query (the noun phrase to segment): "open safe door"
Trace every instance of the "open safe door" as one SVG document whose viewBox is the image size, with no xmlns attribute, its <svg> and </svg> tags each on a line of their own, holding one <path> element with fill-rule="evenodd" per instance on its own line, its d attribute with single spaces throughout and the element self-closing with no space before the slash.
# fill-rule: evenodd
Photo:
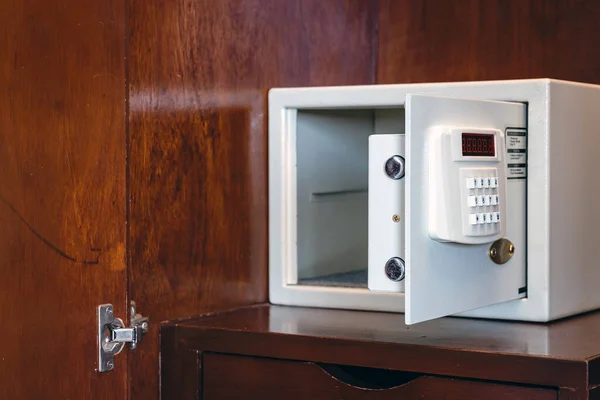
<svg viewBox="0 0 600 400">
<path fill-rule="evenodd" d="M 405 151 L 406 159 L 405 194 L 405 261 L 406 265 L 405 302 L 406 324 L 412 324 L 526 296 L 525 263 L 512 260 L 500 264 L 492 259 L 500 253 L 510 251 L 503 239 L 510 231 L 513 237 L 525 238 L 524 210 L 511 208 L 510 196 L 524 196 L 524 192 L 511 191 L 507 174 L 506 129 L 514 127 L 526 127 L 526 105 L 518 103 L 468 100 L 413 94 L 407 94 L 405 103 L 406 111 Z M 506 246 L 490 253 L 493 243 Z M 517 250 L 525 253 L 525 246 L 521 245 Z"/>
</svg>

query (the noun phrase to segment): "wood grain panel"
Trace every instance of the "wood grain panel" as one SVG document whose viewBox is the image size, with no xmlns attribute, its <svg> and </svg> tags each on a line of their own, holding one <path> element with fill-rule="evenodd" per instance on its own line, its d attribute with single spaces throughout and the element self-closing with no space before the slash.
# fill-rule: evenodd
<svg viewBox="0 0 600 400">
<path fill-rule="evenodd" d="M 600 351 L 596 333 L 600 325 L 600 312 L 593 313 L 545 324 L 537 324 L 457 318 L 442 318 L 406 327 L 403 314 L 263 305 L 259 305 L 206 316 L 202 318 L 180 323 L 176 326 L 178 346 L 206 353 L 210 352 L 394 370 L 478 380 L 510 382 L 519 384 L 561 388 L 561 393 L 570 394 L 571 398 L 587 398 L 591 362 Z"/>
<path fill-rule="evenodd" d="M 97 374 L 96 369 L 96 306 L 101 303 L 112 302 L 119 317 L 126 314 L 126 291 L 125 78 L 125 7 L 121 0 L 5 0 L 0 3 L 0 182 L 0 312 L 3 322 L 0 332 L 0 399 L 90 398 L 101 399 L 125 398 L 126 394 L 126 354 L 115 359 L 117 373 Z"/>
<path fill-rule="evenodd" d="M 266 95 L 269 88 L 276 86 L 371 83 L 374 79 L 374 55 L 372 44 L 375 19 L 373 2 L 345 0 L 293 0 L 181 0 L 176 2 L 129 0 L 130 96 L 130 201 L 131 209 L 130 242 L 130 292 L 140 309 L 155 322 L 196 316 L 208 310 L 267 301 L 267 168 Z M 155 398 L 158 393 L 158 324 L 151 324 L 151 331 L 140 350 L 130 357 L 136 382 L 131 398 Z"/>
<path fill-rule="evenodd" d="M 544 76 L 598 82 L 599 49 L 584 44 L 596 36 L 597 1 L 505 1 L 329 0 L 197 0 L 157 1 L 129 0 L 130 122 L 130 294 L 153 322 L 193 317 L 210 310 L 267 301 L 267 251 L 266 92 L 270 87 L 432 81 L 539 77 Z M 130 357 L 130 367 L 137 377 L 132 398 L 156 396 L 158 332 L 154 323 L 144 345 Z"/>
<path fill-rule="evenodd" d="M 423 347 L 442 348 L 479 353 L 524 356 L 531 358 L 539 357 L 550 363 L 561 360 L 583 362 L 589 368 L 591 385 L 598 386 L 596 367 L 600 352 L 600 343 L 596 334 L 600 329 L 600 311 L 542 324 L 535 323 L 451 317 L 440 318 L 409 326 L 405 325 L 405 314 L 282 306 L 265 304 L 210 314 L 197 319 L 178 323 L 179 339 L 205 335 L 194 330 L 212 330 L 224 333 L 230 331 L 240 336 L 253 332 L 266 336 L 302 336 L 306 339 L 317 340 L 327 338 L 347 342 L 341 345 L 364 342 L 365 346 L 374 344 L 411 345 Z M 304 354 L 304 359 L 326 363 L 360 365 L 364 362 L 381 362 L 377 358 L 368 360 L 353 359 L 352 363 L 345 357 L 353 357 L 347 353 L 341 352 L 335 360 L 322 360 L 322 354 Z M 199 340 L 197 350 L 210 351 L 234 352 L 233 348 L 208 348 L 208 340 Z M 288 357 L 274 352 L 276 358 L 288 358 L 291 353 L 298 354 L 303 353 L 297 348 L 286 350 Z M 251 351 L 244 341 L 236 340 L 235 347 Z M 270 346 L 264 351 L 275 352 L 282 350 Z M 402 364 L 404 360 L 398 360 L 395 364 Z M 417 360 L 406 360 L 413 364 Z M 449 375 L 445 370 L 442 375 Z"/>
<path fill-rule="evenodd" d="M 379 0 L 379 24 L 377 83 L 453 81 L 525 78 L 552 78 L 573 80 L 591 83 L 600 83 L 600 47 L 593 45 L 600 37 L 598 22 L 600 14 L 600 2 L 593 0 L 524 0 L 514 1 L 492 0 L 458 0 L 454 1 L 432 0 Z"/>
<path fill-rule="evenodd" d="M 327 373 L 316 364 L 264 358 L 245 357 L 221 354 L 208 353 L 203 356 L 203 378 L 205 382 L 202 399 L 207 400 L 220 400 L 245 398 L 258 399 L 274 398 L 291 400 L 310 399 L 318 400 L 335 399 L 357 400 L 364 399 L 378 400 L 407 399 L 444 399 L 448 400 L 477 399 L 505 399 L 550 400 L 558 398 L 556 390 L 477 381 L 453 379 L 443 377 L 421 376 L 401 384 L 374 388 L 358 386 Z M 385 370 L 373 370 L 370 374 L 383 373 L 390 373 Z M 350 382 L 355 382 L 352 376 L 344 374 L 344 378 L 350 378 Z"/>
<path fill-rule="evenodd" d="M 161 355 L 160 359 L 161 369 L 161 394 L 163 399 L 176 399 L 180 400 L 189 399 L 199 399 L 201 394 L 201 356 L 198 351 L 191 349 L 183 348 L 178 344 L 176 327 L 172 326 L 161 328 L 160 337 Z"/>
</svg>

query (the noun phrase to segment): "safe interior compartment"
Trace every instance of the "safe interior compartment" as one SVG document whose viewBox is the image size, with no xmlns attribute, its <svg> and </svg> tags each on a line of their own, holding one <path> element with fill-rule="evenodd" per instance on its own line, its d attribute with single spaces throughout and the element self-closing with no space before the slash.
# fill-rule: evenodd
<svg viewBox="0 0 600 400">
<path fill-rule="evenodd" d="M 369 136 L 375 134 L 402 134 L 405 126 L 404 107 L 371 109 L 300 109 L 296 111 L 296 163 L 295 167 L 296 187 L 296 211 L 297 259 L 296 268 L 289 271 L 287 283 L 306 286 L 355 288 L 367 291 L 368 263 L 368 170 Z"/>
</svg>

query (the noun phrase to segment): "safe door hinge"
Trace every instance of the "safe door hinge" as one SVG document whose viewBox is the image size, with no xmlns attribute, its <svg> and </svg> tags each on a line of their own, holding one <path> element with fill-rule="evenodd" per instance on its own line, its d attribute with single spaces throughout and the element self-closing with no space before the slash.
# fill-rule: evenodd
<svg viewBox="0 0 600 400">
<path fill-rule="evenodd" d="M 126 343 L 131 350 L 135 350 L 138 344 L 142 341 L 143 337 L 148 331 L 148 318 L 137 313 L 135 302 L 131 300 L 130 307 L 130 327 L 125 327 L 123 320 L 114 316 L 114 309 L 112 304 L 105 304 L 98 306 L 97 312 L 98 330 L 98 372 L 106 372 L 114 369 L 114 356 L 121 352 Z"/>
</svg>

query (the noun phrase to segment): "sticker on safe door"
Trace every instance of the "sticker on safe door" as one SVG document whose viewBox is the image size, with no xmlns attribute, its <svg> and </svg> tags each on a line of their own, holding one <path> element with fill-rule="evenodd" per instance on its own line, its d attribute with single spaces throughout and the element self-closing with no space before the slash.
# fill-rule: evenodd
<svg viewBox="0 0 600 400">
<path fill-rule="evenodd" d="M 522 152 L 524 153 L 508 153 L 507 156 L 508 164 L 526 164 L 526 153 Z"/>
<path fill-rule="evenodd" d="M 507 136 L 507 149 L 526 149 L 526 138 L 527 137 L 523 136 L 509 135 L 511 136 Z"/>
<path fill-rule="evenodd" d="M 508 172 L 508 179 L 515 178 L 526 178 L 527 167 L 510 167 L 509 165 Z"/>
<path fill-rule="evenodd" d="M 524 179 L 527 175 L 527 133 L 526 129 L 511 128 L 507 128 L 506 133 L 507 168 L 508 179 Z"/>
</svg>

